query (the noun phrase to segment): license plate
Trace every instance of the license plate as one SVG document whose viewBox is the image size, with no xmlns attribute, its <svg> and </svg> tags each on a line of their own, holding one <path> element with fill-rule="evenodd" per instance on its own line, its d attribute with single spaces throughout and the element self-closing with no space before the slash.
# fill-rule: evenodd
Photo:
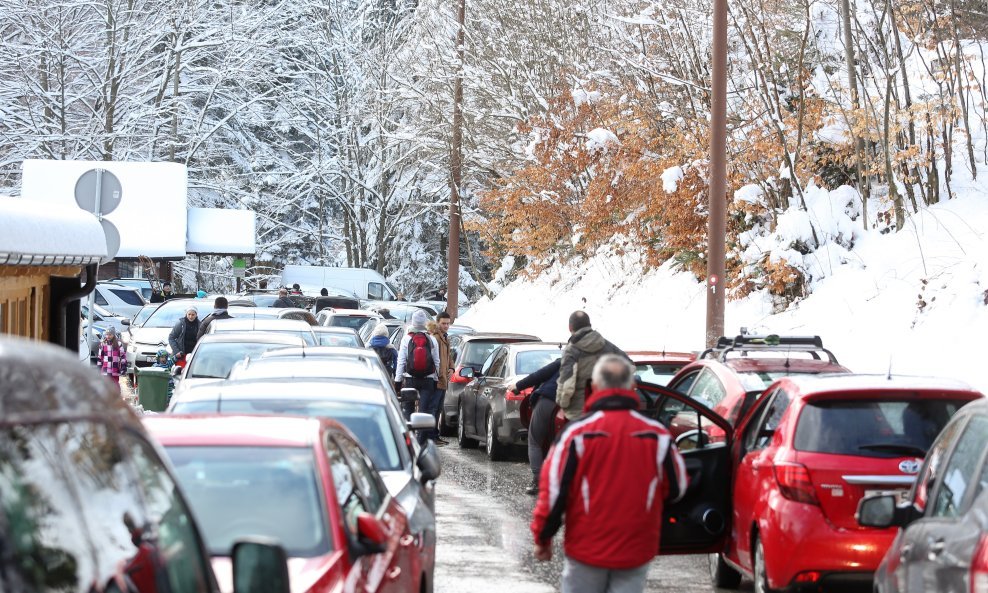
<svg viewBox="0 0 988 593">
<path fill-rule="evenodd" d="M 157 359 L 153 356 L 147 356 L 145 360 L 146 362 L 150 363 L 154 363 L 156 360 Z"/>
</svg>

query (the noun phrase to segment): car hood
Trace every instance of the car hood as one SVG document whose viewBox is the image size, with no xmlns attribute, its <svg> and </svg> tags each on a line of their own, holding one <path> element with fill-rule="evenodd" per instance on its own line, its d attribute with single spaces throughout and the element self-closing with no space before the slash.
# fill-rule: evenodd
<svg viewBox="0 0 988 593">
<path fill-rule="evenodd" d="M 342 581 L 344 577 L 342 565 L 344 551 L 338 550 L 326 555 L 313 558 L 288 558 L 288 566 L 290 589 L 292 593 L 304 593 L 310 590 L 320 579 L 326 579 L 324 583 L 331 584 Z M 212 556 L 211 563 L 221 593 L 233 593 L 232 559 L 227 556 Z M 332 586 L 325 589 L 331 590 Z"/>
<path fill-rule="evenodd" d="M 138 343 L 155 345 L 163 342 L 167 345 L 171 328 L 132 328 L 130 331 L 130 343 Z"/>
<path fill-rule="evenodd" d="M 434 492 L 432 488 L 423 485 L 416 480 L 406 471 L 382 471 L 380 474 L 390 494 L 404 510 L 408 518 L 410 532 L 415 533 L 435 530 L 434 499 Z"/>
</svg>

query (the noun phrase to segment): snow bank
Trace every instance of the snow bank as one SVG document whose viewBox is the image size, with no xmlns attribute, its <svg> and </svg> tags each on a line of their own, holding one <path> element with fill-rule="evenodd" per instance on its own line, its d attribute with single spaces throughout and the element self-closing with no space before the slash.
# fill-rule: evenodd
<svg viewBox="0 0 988 593">
<path fill-rule="evenodd" d="M 861 229 L 860 221 L 852 221 L 854 189 L 844 187 L 831 193 L 816 187 L 807 190 L 808 213 L 786 212 L 785 232 L 760 238 L 770 248 L 785 251 L 785 242 L 810 236 L 809 223 L 815 224 L 822 246 L 796 262 L 820 274 L 809 297 L 774 315 L 771 296 L 762 291 L 728 304 L 725 317 L 727 333 L 734 334 L 743 326 L 758 331 L 804 335 L 818 333 L 844 364 L 857 372 L 888 372 L 934 375 L 961 379 L 988 393 L 988 375 L 985 371 L 983 338 L 988 334 L 988 244 L 983 229 L 988 229 L 988 204 L 981 196 L 985 190 L 972 182 L 960 198 L 941 203 L 911 217 L 903 231 L 886 235 Z M 527 331 L 548 340 L 566 339 L 568 313 L 583 308 L 604 335 L 626 349 L 701 350 L 704 344 L 705 288 L 690 275 L 675 271 L 670 264 L 643 275 L 636 255 L 600 255 L 582 263 L 558 267 L 533 280 L 519 280 L 507 285 L 495 299 L 478 302 L 460 321 L 483 331 Z"/>
</svg>

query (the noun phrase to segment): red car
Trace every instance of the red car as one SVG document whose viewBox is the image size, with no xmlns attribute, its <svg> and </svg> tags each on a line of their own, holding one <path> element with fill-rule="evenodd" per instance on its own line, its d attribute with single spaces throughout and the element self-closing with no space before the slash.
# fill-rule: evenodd
<svg viewBox="0 0 988 593">
<path fill-rule="evenodd" d="M 855 375 L 834 375 L 823 377 L 786 377 L 773 384 L 738 424 L 732 435 L 733 485 L 732 515 L 723 553 L 711 555 L 711 578 L 717 587 L 738 587 L 742 574 L 754 580 L 756 592 L 787 589 L 817 589 L 821 586 L 869 582 L 895 536 L 895 529 L 862 528 L 854 518 L 859 501 L 866 495 L 890 491 L 904 494 L 913 483 L 927 450 L 958 408 L 984 396 L 962 383 L 933 379 Z"/>
<path fill-rule="evenodd" d="M 363 449 L 343 426 L 331 420 L 276 416 L 171 416 L 146 417 L 144 424 L 164 447 L 172 462 L 180 484 L 200 522 L 221 589 L 227 593 L 232 587 L 231 543 L 247 536 L 261 536 L 279 541 L 287 553 L 292 593 L 352 591 L 371 592 L 420 591 L 422 571 L 415 553 L 416 538 L 410 534 L 405 513 L 390 495 Z"/>
<path fill-rule="evenodd" d="M 797 375 L 813 375 L 849 372 L 823 344 L 819 337 L 792 337 L 740 335 L 734 338 L 721 338 L 716 347 L 705 351 L 694 361 L 684 366 L 668 383 L 669 388 L 702 403 L 733 426 L 748 411 L 755 400 L 769 385 L 779 378 Z M 662 410 L 659 420 L 669 427 L 674 436 L 697 432 L 697 414 L 685 412 L 682 405 L 670 405 L 662 398 L 649 403 L 648 407 Z M 703 429 L 703 438 L 723 441 L 725 433 L 707 422 Z"/>
</svg>

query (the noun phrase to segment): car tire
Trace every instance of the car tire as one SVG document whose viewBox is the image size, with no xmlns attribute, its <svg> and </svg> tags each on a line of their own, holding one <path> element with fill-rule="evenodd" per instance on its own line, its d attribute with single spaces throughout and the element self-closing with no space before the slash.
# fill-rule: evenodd
<svg viewBox="0 0 988 593">
<path fill-rule="evenodd" d="M 728 589 L 738 589 L 742 579 L 742 575 L 736 570 L 725 562 L 722 555 L 718 553 L 708 554 L 709 562 L 709 571 L 711 582 L 714 587 Z"/>
<path fill-rule="evenodd" d="M 753 555 L 752 568 L 755 593 L 778 593 L 778 591 L 769 587 L 765 563 L 764 549 L 759 536 L 756 534 L 752 545 Z"/>
<path fill-rule="evenodd" d="M 486 454 L 491 461 L 501 461 L 506 457 L 507 447 L 498 440 L 495 422 L 495 417 L 492 411 L 488 410 L 486 418 L 486 433 L 487 431 L 485 446 Z"/>
<path fill-rule="evenodd" d="M 478 444 L 477 440 L 467 436 L 465 432 L 465 427 L 462 421 L 464 417 L 462 403 L 460 403 L 459 410 L 457 428 L 457 441 L 460 448 L 468 449 L 476 448 Z"/>
<path fill-rule="evenodd" d="M 440 416 L 438 424 L 438 429 L 441 436 L 449 437 L 454 435 L 456 431 L 456 427 L 452 426 L 448 423 L 446 414 L 444 409 L 440 411 Z"/>
</svg>

